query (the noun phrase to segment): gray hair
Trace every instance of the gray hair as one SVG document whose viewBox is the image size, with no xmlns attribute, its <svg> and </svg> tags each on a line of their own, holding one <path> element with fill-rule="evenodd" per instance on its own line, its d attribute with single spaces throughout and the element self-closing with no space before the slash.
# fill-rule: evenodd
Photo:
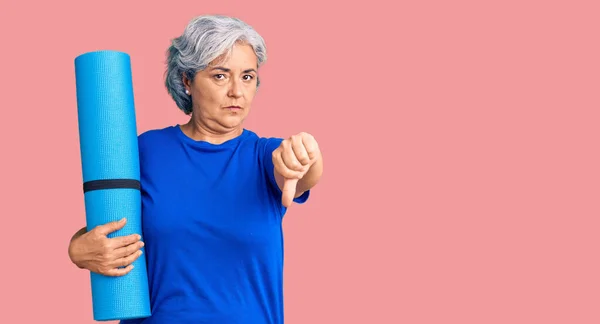
<svg viewBox="0 0 600 324">
<path fill-rule="evenodd" d="M 186 94 L 182 78 L 184 74 L 192 81 L 197 72 L 206 68 L 210 62 L 224 54 L 230 53 L 231 48 L 238 42 L 245 42 L 253 48 L 257 58 L 259 67 L 266 62 L 266 46 L 262 37 L 249 25 L 237 18 L 218 15 L 207 15 L 194 18 L 189 22 L 182 35 L 172 40 L 172 44 L 167 51 L 167 69 L 165 73 L 165 84 L 168 92 L 173 98 L 178 107 L 186 114 L 192 114 L 192 104 L 190 96 Z M 257 86 L 261 83 L 257 78 Z"/>
</svg>

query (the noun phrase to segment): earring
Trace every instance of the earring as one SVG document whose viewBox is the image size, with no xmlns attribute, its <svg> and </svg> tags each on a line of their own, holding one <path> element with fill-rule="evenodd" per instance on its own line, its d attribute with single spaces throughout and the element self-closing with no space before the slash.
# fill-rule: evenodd
<svg viewBox="0 0 600 324">
<path fill-rule="evenodd" d="M 186 89 L 185 92 L 188 96 L 190 93 L 188 89 Z"/>
</svg>

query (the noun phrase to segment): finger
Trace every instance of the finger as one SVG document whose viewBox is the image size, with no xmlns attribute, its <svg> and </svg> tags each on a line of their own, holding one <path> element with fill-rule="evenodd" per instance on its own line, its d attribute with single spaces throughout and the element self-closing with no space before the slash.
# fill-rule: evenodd
<svg viewBox="0 0 600 324">
<path fill-rule="evenodd" d="M 114 268 L 109 270 L 102 274 L 109 276 L 116 277 L 125 275 L 129 273 L 134 267 L 133 265 L 130 265 L 124 268 Z"/>
<path fill-rule="evenodd" d="M 137 242 L 142 238 L 139 234 L 130 234 L 132 235 L 122 236 L 118 236 L 110 239 L 111 245 L 114 249 L 125 247 Z"/>
<path fill-rule="evenodd" d="M 291 142 L 287 142 L 282 148 L 281 153 L 282 158 L 285 165 L 288 169 L 295 171 L 302 171 L 302 165 L 297 159 L 291 144 Z"/>
<path fill-rule="evenodd" d="M 125 267 L 130 265 L 142 255 L 142 252 L 143 251 L 139 250 L 127 256 L 116 260 L 110 264 L 114 267 L 118 267 L 120 268 Z"/>
<path fill-rule="evenodd" d="M 273 162 L 275 169 L 282 177 L 287 178 L 294 178 L 298 179 L 302 177 L 303 176 L 302 172 L 295 171 L 288 169 L 283 161 L 281 154 L 281 150 L 278 149 L 273 152 Z"/>
<path fill-rule="evenodd" d="M 97 226 L 94 230 L 98 232 L 100 234 L 105 236 L 120 229 L 124 227 L 126 223 L 126 219 L 125 218 L 121 219 L 122 220 L 107 223 L 102 225 Z"/>
<path fill-rule="evenodd" d="M 293 201 L 294 197 L 296 193 L 296 186 L 297 188 L 298 179 L 286 179 L 284 183 L 284 184 L 282 192 L 282 203 L 286 208 L 290 207 Z"/>
<path fill-rule="evenodd" d="M 144 243 L 142 242 L 136 242 L 138 243 L 128 245 L 128 246 L 123 247 L 119 248 L 114 251 L 115 258 L 122 258 L 130 255 L 141 249 L 144 245 Z"/>
<path fill-rule="evenodd" d="M 307 136 L 303 138 L 303 145 L 305 148 L 307 152 L 307 154 L 310 160 L 313 161 L 318 157 L 319 153 L 319 149 L 318 144 L 314 139 L 312 136 Z"/>
<path fill-rule="evenodd" d="M 302 165 L 306 165 L 310 163 L 310 159 L 301 137 L 297 136 L 293 136 L 292 139 L 292 148 L 294 152 L 296 158 Z"/>
</svg>

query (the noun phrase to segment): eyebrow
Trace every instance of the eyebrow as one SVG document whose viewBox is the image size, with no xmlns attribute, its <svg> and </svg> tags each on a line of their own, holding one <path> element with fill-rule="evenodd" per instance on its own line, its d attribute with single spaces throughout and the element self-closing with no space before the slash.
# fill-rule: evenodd
<svg viewBox="0 0 600 324">
<path fill-rule="evenodd" d="M 214 70 L 220 70 L 226 72 L 231 72 L 231 70 L 230 69 L 218 66 L 212 68 L 211 71 Z M 251 69 L 247 69 L 242 72 L 244 73 L 255 72 L 256 74 L 256 70 L 252 68 Z"/>
</svg>

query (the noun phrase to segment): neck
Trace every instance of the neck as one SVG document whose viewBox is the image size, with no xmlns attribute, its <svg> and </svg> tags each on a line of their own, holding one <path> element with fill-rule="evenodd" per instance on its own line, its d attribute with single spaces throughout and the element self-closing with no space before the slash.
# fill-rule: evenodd
<svg viewBox="0 0 600 324">
<path fill-rule="evenodd" d="M 181 126 L 182 131 L 189 137 L 197 141 L 204 141 L 209 143 L 218 145 L 241 135 L 243 131 L 243 127 L 240 125 L 233 128 L 211 127 L 198 118 L 196 118 L 192 115 L 189 121 L 185 124 Z"/>
</svg>

